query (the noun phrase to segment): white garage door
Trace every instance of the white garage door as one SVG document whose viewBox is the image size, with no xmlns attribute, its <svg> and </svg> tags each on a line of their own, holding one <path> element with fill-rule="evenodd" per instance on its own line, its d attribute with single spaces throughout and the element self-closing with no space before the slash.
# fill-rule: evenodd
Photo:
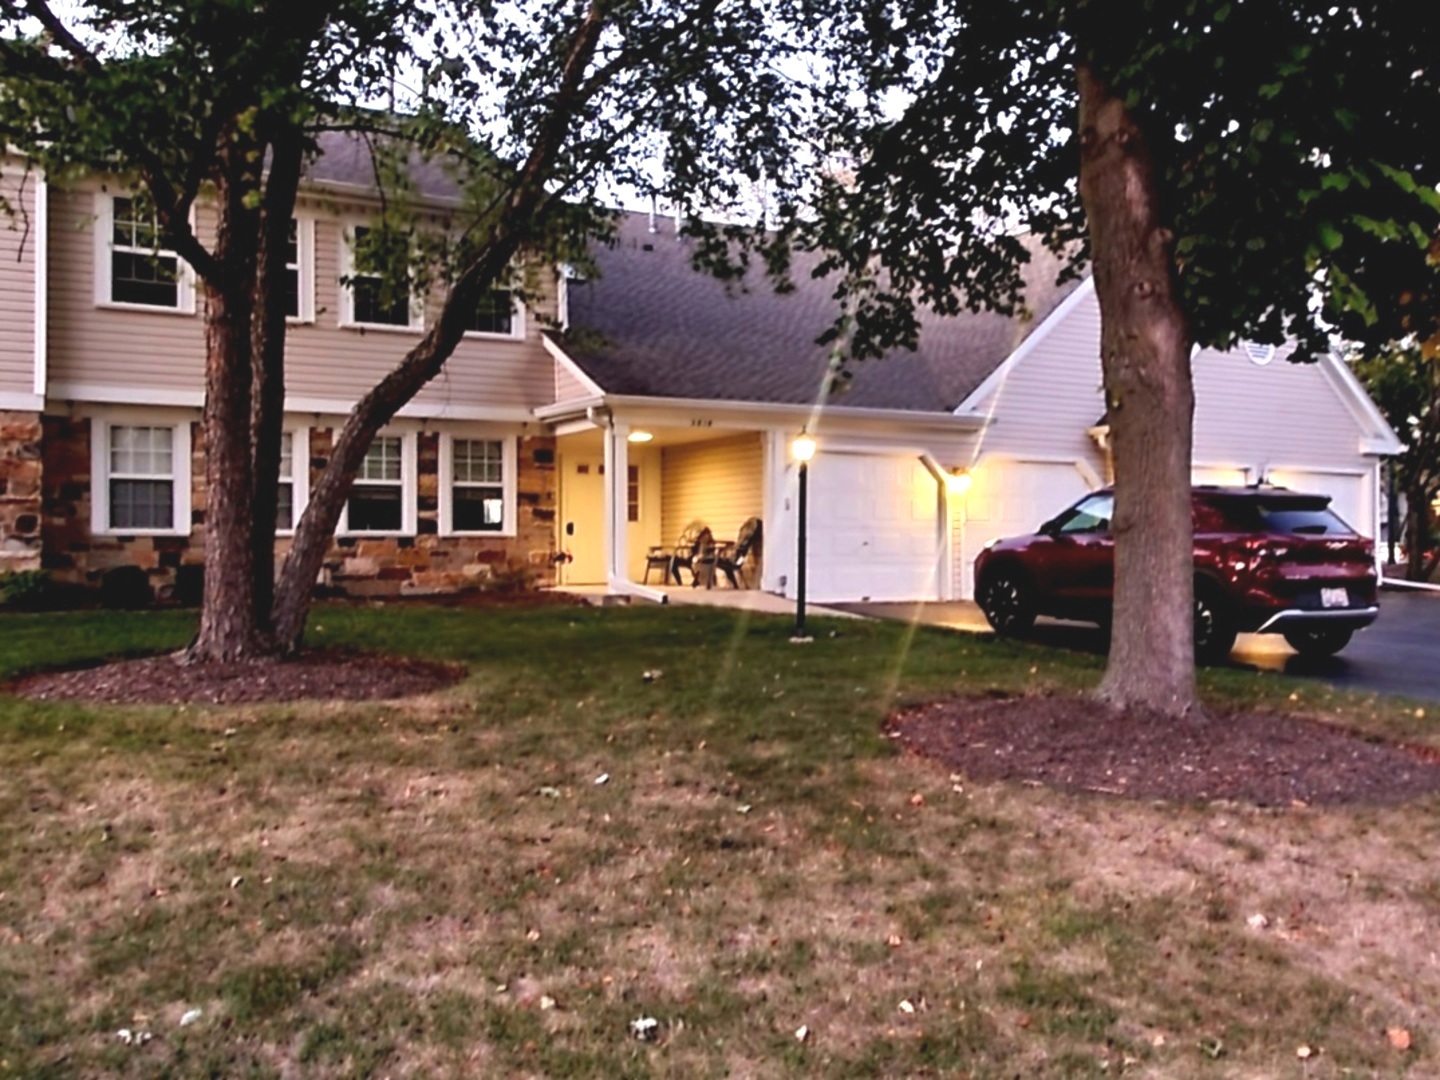
<svg viewBox="0 0 1440 1080">
<path fill-rule="evenodd" d="M 1365 476 L 1348 473 L 1329 472 L 1317 470 L 1277 469 L 1269 472 L 1267 478 L 1273 484 L 1308 493 L 1327 494 L 1332 497 L 1331 509 L 1362 535 L 1372 538 L 1376 535 L 1374 512 L 1371 506 Z"/>
<path fill-rule="evenodd" d="M 930 600 L 939 598 L 939 570 L 942 535 L 939 522 L 939 493 L 936 479 L 916 457 L 836 453 L 820 453 L 809 466 L 808 597 L 816 602 Z M 789 579 L 786 591 L 793 595 L 794 581 Z"/>
<path fill-rule="evenodd" d="M 1033 533 L 1044 522 L 1072 504 L 1092 488 L 1076 464 L 1046 462 L 1002 461 L 991 459 L 972 470 L 973 484 L 964 499 L 960 542 L 957 546 L 959 564 L 957 568 L 962 598 L 973 598 L 973 563 L 980 552 L 990 540 Z"/>
</svg>

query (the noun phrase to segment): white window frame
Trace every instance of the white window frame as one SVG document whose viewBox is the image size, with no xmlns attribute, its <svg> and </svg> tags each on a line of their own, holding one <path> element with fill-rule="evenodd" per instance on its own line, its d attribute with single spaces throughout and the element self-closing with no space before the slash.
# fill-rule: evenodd
<svg viewBox="0 0 1440 1080">
<path fill-rule="evenodd" d="M 287 322 L 293 325 L 303 325 L 314 324 L 316 320 L 315 297 L 315 218 L 296 213 L 293 218 L 296 226 L 298 264 L 287 263 L 287 271 L 293 264 L 297 271 L 298 283 L 298 315 L 287 315 Z"/>
<path fill-rule="evenodd" d="M 464 337 L 470 339 L 504 341 L 516 341 L 525 339 L 527 330 L 526 307 L 521 300 L 517 288 L 496 288 L 489 291 L 510 293 L 512 305 L 512 326 L 509 333 L 499 333 L 471 330 L 464 331 Z"/>
<path fill-rule="evenodd" d="M 356 319 L 353 286 L 343 282 L 340 286 L 340 327 L 358 330 L 408 334 L 420 333 L 423 329 L 424 313 L 424 299 L 411 294 L 408 310 L 409 322 L 404 325 L 380 323 L 361 322 Z M 371 275 L 357 275 L 355 263 L 354 241 L 356 229 L 373 229 L 373 225 L 363 221 L 352 221 L 344 224 L 340 232 L 340 262 L 342 279 Z"/>
<path fill-rule="evenodd" d="M 287 424 L 283 430 L 283 434 L 292 436 L 292 477 L 279 476 L 279 484 L 289 483 L 292 488 L 292 524 L 290 528 L 281 528 L 277 520 L 276 536 L 293 536 L 295 529 L 308 503 L 309 494 L 310 430 L 308 426 L 291 426 Z"/>
<path fill-rule="evenodd" d="M 401 492 L 401 527 L 398 531 L 386 530 L 355 530 L 350 528 L 348 517 L 349 493 L 342 513 L 338 530 L 339 534 L 348 537 L 414 537 L 417 533 L 418 480 L 417 471 L 417 434 L 414 430 L 406 431 L 383 429 L 377 433 L 376 438 L 399 438 L 401 442 L 401 476 L 398 486 Z M 358 473 L 352 484 L 378 482 L 362 480 Z"/>
<path fill-rule="evenodd" d="M 448 536 L 499 537 L 514 538 L 517 534 L 517 475 L 518 439 L 512 434 L 462 431 L 457 433 L 442 433 L 439 451 L 438 475 L 439 501 L 439 533 Z M 503 513 L 502 526 L 499 530 L 459 530 L 454 527 L 454 442 L 460 440 L 501 443 L 502 452 L 502 483 Z M 468 484 L 464 486 L 494 486 L 489 484 Z"/>
<path fill-rule="evenodd" d="M 93 417 L 91 423 L 92 475 L 91 494 L 91 529 L 93 536 L 188 536 L 191 531 L 191 456 L 190 421 L 139 413 Z M 170 528 L 120 528 L 111 524 L 110 487 L 112 476 L 110 465 L 111 433 L 113 429 L 126 427 L 169 428 L 172 432 L 172 456 L 170 480 L 174 486 L 172 502 L 173 520 Z"/>
<path fill-rule="evenodd" d="M 175 258 L 178 270 L 175 306 L 156 305 L 117 301 L 112 298 L 112 263 L 115 199 L 134 199 L 134 195 L 101 191 L 96 194 L 94 234 L 95 245 L 94 276 L 96 306 L 103 308 L 190 316 L 196 312 L 194 273 L 186 260 L 170 249 L 159 249 L 153 254 Z"/>
</svg>

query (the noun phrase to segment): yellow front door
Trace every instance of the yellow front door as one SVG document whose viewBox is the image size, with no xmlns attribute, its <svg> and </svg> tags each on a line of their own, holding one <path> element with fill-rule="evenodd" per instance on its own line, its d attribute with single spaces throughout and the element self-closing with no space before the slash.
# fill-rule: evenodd
<svg viewBox="0 0 1440 1080">
<path fill-rule="evenodd" d="M 571 561 L 561 564 L 560 580 L 564 584 L 602 584 L 606 583 L 604 528 L 604 467 L 602 458 L 566 455 L 562 458 L 560 535 L 558 539 L 559 549 L 570 554 Z"/>
</svg>

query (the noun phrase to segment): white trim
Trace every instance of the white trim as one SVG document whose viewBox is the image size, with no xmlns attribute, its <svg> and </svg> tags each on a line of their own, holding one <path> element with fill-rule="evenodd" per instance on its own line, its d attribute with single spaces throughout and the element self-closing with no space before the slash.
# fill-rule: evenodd
<svg viewBox="0 0 1440 1080">
<path fill-rule="evenodd" d="M 517 487 L 518 437 L 511 433 L 498 434 L 482 431 L 441 431 L 440 436 L 437 483 L 439 506 L 439 534 L 443 536 L 514 538 L 517 534 L 518 503 Z M 455 483 L 453 479 L 454 443 L 456 439 L 499 443 L 502 451 L 501 466 L 501 483 L 503 506 L 501 528 L 497 530 L 458 530 L 454 528 L 453 513 L 453 494 Z M 495 486 L 469 484 L 466 486 Z"/>
<path fill-rule="evenodd" d="M 1321 356 L 1316 362 L 1344 403 L 1367 430 L 1361 433 L 1359 448 L 1361 453 L 1370 454 L 1393 455 L 1403 452 L 1404 445 L 1345 361 L 1333 351 Z"/>
<path fill-rule="evenodd" d="M 46 393 L 48 376 L 48 268 L 49 264 L 48 235 L 49 191 L 44 175 L 37 172 L 33 214 L 35 225 L 33 273 L 34 273 L 33 324 L 34 371 L 33 385 L 34 393 L 42 397 Z"/>
<path fill-rule="evenodd" d="M 424 299 L 411 293 L 408 308 L 408 323 L 403 325 L 396 324 L 360 322 L 354 316 L 354 298 L 353 285 L 338 283 L 340 297 L 338 324 L 340 328 L 368 332 L 396 333 L 412 335 L 424 332 Z M 356 229 L 372 230 L 374 225 L 351 218 L 339 222 L 339 233 L 341 278 L 360 276 L 374 277 L 379 275 L 357 274 L 355 266 L 353 237 Z"/>
<path fill-rule="evenodd" d="M 191 421 L 187 418 L 177 418 L 170 414 L 147 414 L 141 411 L 126 410 L 115 413 L 90 416 L 90 430 L 92 457 L 90 502 L 92 535 L 100 536 L 188 536 L 191 530 Z M 172 528 L 166 529 L 113 528 L 110 522 L 109 486 L 110 478 L 110 431 L 116 427 L 142 427 L 171 428 L 172 434 L 170 479 L 173 485 L 172 512 Z"/>
<path fill-rule="evenodd" d="M 548 353 L 574 378 L 582 385 L 588 393 L 598 398 L 603 398 L 604 390 L 547 334 L 541 334 L 541 342 Z"/>
<path fill-rule="evenodd" d="M 0 391 L 0 410 L 29 411 L 42 411 L 45 405 L 45 398 L 41 395 Z"/>
<path fill-rule="evenodd" d="M 399 438 L 401 442 L 401 473 L 400 482 L 402 519 L 400 530 L 351 530 L 348 525 L 348 495 L 337 528 L 337 536 L 360 538 L 387 537 L 414 537 L 417 531 L 418 460 L 417 447 L 417 429 L 397 430 L 387 426 L 377 433 L 376 438 Z M 364 481 L 358 474 L 350 486 L 363 483 L 382 483 L 379 481 Z"/>
<path fill-rule="evenodd" d="M 948 471 L 932 454 L 925 452 L 920 455 L 920 460 L 937 482 L 937 527 L 939 531 L 937 547 L 938 566 L 936 570 L 937 598 L 942 601 L 954 600 L 958 596 L 954 572 L 956 556 L 954 545 L 954 508 L 950 497 Z"/>
<path fill-rule="evenodd" d="M 193 408 L 201 408 L 204 402 L 204 393 L 200 390 L 179 390 L 150 387 L 126 386 L 112 386 L 87 383 L 58 381 L 51 384 L 48 395 L 48 400 L 128 405 L 146 405 Z"/>
<path fill-rule="evenodd" d="M 187 261 L 169 248 L 156 249 L 155 255 L 175 258 L 177 268 L 176 305 L 154 305 L 115 301 L 113 295 L 111 258 L 115 200 L 121 198 L 134 199 L 133 195 L 112 193 L 103 189 L 95 193 L 94 242 L 94 303 L 97 308 L 186 316 L 194 316 L 196 309 L 194 272 Z M 192 209 L 191 224 L 193 229 L 194 213 Z"/>
<path fill-rule="evenodd" d="M 423 421 L 427 420 L 474 421 L 526 425 L 536 423 L 533 410 L 520 406 L 457 405 L 449 402 L 440 403 L 412 400 L 396 412 L 395 417 Z M 327 415 L 349 416 L 357 401 L 351 400 L 298 396 L 287 396 L 285 406 L 286 412 Z"/>
<path fill-rule="evenodd" d="M 976 409 L 992 392 L 1002 385 L 1014 367 L 1021 362 L 1055 331 L 1068 316 L 1087 299 L 1094 296 L 1095 289 L 1093 276 L 1089 276 L 1073 291 L 1021 342 L 1019 346 L 978 385 L 954 410 L 956 415 L 980 416 Z"/>
</svg>

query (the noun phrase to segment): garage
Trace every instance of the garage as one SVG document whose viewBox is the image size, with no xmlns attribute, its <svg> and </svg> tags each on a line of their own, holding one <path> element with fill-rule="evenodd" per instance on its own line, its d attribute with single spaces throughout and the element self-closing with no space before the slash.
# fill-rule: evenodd
<svg viewBox="0 0 1440 1080">
<path fill-rule="evenodd" d="M 1331 509 L 1360 534 L 1373 539 L 1376 535 L 1374 506 L 1367 474 L 1353 472 L 1297 469 L 1271 469 L 1266 478 L 1270 483 L 1306 493 L 1325 494 L 1332 496 Z"/>
<path fill-rule="evenodd" d="M 962 598 L 973 598 L 973 563 L 983 547 L 993 539 L 1034 533 L 1041 524 L 1072 504 L 1096 486 L 1080 463 L 987 459 L 971 471 L 972 487 L 963 499 L 957 572 Z"/>
<path fill-rule="evenodd" d="M 936 478 L 916 456 L 834 452 L 818 454 L 809 469 L 808 571 L 807 596 L 815 602 L 940 600 L 944 534 L 940 520 L 940 492 Z M 786 593 L 793 596 L 793 582 L 787 582 Z"/>
</svg>

